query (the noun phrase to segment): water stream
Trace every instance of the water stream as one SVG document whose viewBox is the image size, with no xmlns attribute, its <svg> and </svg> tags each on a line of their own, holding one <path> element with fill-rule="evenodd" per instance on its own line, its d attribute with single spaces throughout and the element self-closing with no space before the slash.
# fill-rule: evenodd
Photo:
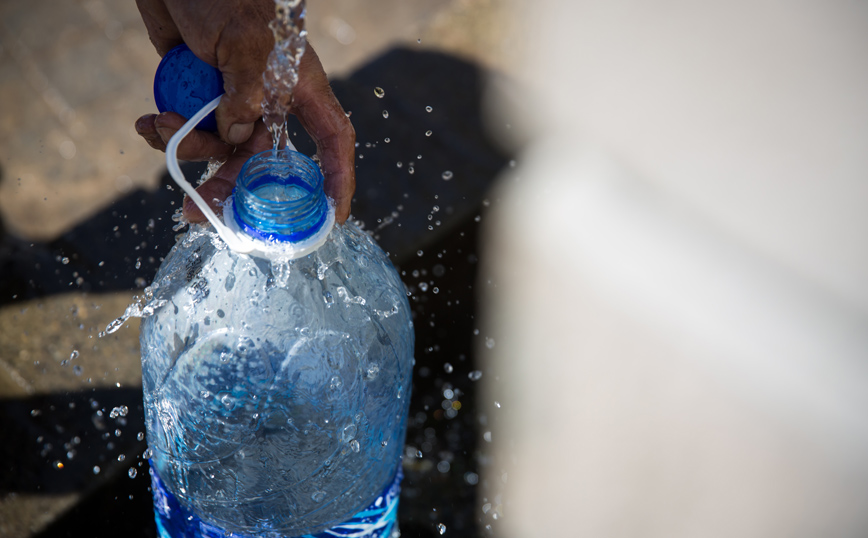
<svg viewBox="0 0 868 538">
<path fill-rule="evenodd" d="M 299 65 L 305 50 L 307 33 L 304 26 L 306 9 L 305 0 L 275 0 L 275 19 L 270 22 L 269 26 L 273 33 L 275 41 L 274 47 L 268 57 L 266 69 L 263 74 L 264 94 L 262 103 L 263 119 L 272 136 L 274 149 L 278 149 L 282 136 L 286 139 L 286 115 L 292 103 L 293 93 L 299 79 Z"/>
</svg>

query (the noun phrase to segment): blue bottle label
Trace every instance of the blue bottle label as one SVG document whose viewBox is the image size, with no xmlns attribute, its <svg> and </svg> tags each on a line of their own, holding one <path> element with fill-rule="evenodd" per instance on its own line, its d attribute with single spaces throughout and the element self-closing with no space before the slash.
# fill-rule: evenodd
<svg viewBox="0 0 868 538">
<path fill-rule="evenodd" d="M 203 521 L 194 513 L 182 507 L 177 498 L 167 489 L 157 473 L 152 463 L 150 470 L 157 528 L 160 538 L 252 538 L 252 536 L 228 531 Z M 403 474 L 400 464 L 394 479 L 374 501 L 365 509 L 359 512 L 347 521 L 317 534 L 307 534 L 292 538 L 389 538 L 397 520 L 397 510 L 400 491 L 400 484 Z"/>
</svg>

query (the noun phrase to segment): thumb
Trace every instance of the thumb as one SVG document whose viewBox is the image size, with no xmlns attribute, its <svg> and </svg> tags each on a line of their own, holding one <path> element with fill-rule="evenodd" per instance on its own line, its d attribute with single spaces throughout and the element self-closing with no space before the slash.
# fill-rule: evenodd
<svg viewBox="0 0 868 538">
<path fill-rule="evenodd" d="M 218 69 L 222 72 L 225 94 L 216 111 L 216 117 L 219 133 L 222 139 L 230 144 L 237 145 L 247 141 L 253 132 L 254 122 L 262 116 L 263 83 L 262 74 L 265 69 L 268 55 L 273 46 L 273 38 L 270 31 L 260 28 L 255 31 L 244 31 L 240 24 L 225 28 L 217 48 L 217 57 Z"/>
</svg>

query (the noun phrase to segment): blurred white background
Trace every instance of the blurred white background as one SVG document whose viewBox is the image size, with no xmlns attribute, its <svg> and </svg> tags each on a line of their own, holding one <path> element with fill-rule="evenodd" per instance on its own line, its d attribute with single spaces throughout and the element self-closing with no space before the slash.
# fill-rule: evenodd
<svg viewBox="0 0 868 538">
<path fill-rule="evenodd" d="M 480 349 L 488 358 L 487 399 L 503 404 L 491 431 L 498 456 L 488 475 L 490 510 L 502 516 L 498 536 L 865 536 L 868 530 L 868 222 L 868 5 L 851 1 L 667 2 L 547 0 L 523 8 L 526 40 L 527 129 L 537 136 L 515 171 L 502 179 L 489 225 L 483 284 L 487 299 L 486 329 L 497 344 Z"/>
</svg>

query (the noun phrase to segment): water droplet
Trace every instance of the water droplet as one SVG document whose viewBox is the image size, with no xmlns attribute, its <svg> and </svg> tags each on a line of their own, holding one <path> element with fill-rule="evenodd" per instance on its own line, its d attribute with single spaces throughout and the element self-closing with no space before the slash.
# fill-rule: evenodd
<svg viewBox="0 0 868 538">
<path fill-rule="evenodd" d="M 399 168 L 402 168 L 403 164 L 401 161 L 397 161 L 396 165 L 398 169 Z"/>
<path fill-rule="evenodd" d="M 61 461 L 57 460 L 53 464 L 55 468 L 60 470 L 64 468 L 64 464 Z"/>
<path fill-rule="evenodd" d="M 383 88 L 379 87 L 375 87 L 374 90 L 375 97 L 382 98 L 385 96 L 385 92 Z"/>
<path fill-rule="evenodd" d="M 343 442 L 349 442 L 353 440 L 355 436 L 357 428 L 355 424 L 350 424 L 345 427 L 342 431 L 341 437 Z"/>
<path fill-rule="evenodd" d="M 381 446 L 386 447 L 388 444 L 388 440 L 384 440 L 381 442 Z"/>
<path fill-rule="evenodd" d="M 448 362 L 444 364 L 444 369 L 446 373 L 451 373 L 454 371 L 453 364 L 452 366 L 450 362 L 449 364 Z"/>
<path fill-rule="evenodd" d="M 147 460 L 151 458 L 153 455 L 153 451 L 149 446 L 143 453 L 142 457 Z"/>
<path fill-rule="evenodd" d="M 422 293 L 427 292 L 428 288 L 428 284 L 425 282 L 420 282 L 419 284 L 419 288 Z"/>
<path fill-rule="evenodd" d="M 483 437 L 486 442 L 491 442 L 492 440 L 492 435 L 491 431 L 486 431 L 485 433 L 484 431 Z"/>
<path fill-rule="evenodd" d="M 95 475 L 100 473 L 100 468 L 98 465 L 94 465 L 92 469 L 93 474 Z"/>
<path fill-rule="evenodd" d="M 441 535 L 445 534 L 446 530 L 446 526 L 442 523 L 438 523 L 437 528 L 440 535 Z"/>
<path fill-rule="evenodd" d="M 100 333 L 101 335 L 100 337 L 104 336 L 104 334 L 111 334 L 115 332 L 121 328 L 124 324 L 127 321 L 128 317 L 123 317 L 123 316 L 116 319 L 106 326 L 106 329 L 104 333 Z"/>
<path fill-rule="evenodd" d="M 137 435 L 137 440 L 139 441 L 143 441 L 145 437 L 145 435 L 143 432 L 139 432 Z"/>
<path fill-rule="evenodd" d="M 486 337 L 485 340 L 485 344 L 488 349 L 493 349 L 495 346 L 495 341 L 494 339 L 490 337 Z"/>
<path fill-rule="evenodd" d="M 500 402 L 496 401 L 495 400 L 494 404 L 496 408 L 501 408 L 502 406 Z"/>
<path fill-rule="evenodd" d="M 452 179 L 453 175 L 452 171 L 447 170 L 443 172 L 441 176 L 444 181 L 448 181 Z"/>
<path fill-rule="evenodd" d="M 432 112 L 433 110 L 434 109 L 430 106 L 426 106 L 425 109 L 428 113 Z"/>
<path fill-rule="evenodd" d="M 114 407 L 109 415 L 110 418 L 115 419 L 119 417 L 126 417 L 128 414 L 128 407 L 124 405 L 120 406 Z"/>
<path fill-rule="evenodd" d="M 350 446 L 353 451 L 357 453 L 360 451 L 360 445 L 358 441 L 357 440 L 353 440 L 350 442 Z"/>
<path fill-rule="evenodd" d="M 128 471 L 128 475 L 131 479 L 136 477 L 137 473 L 137 471 L 135 468 L 131 467 Z"/>
<path fill-rule="evenodd" d="M 117 458 L 117 461 L 122 462 L 126 459 L 126 456 L 124 454 L 120 454 Z"/>
<path fill-rule="evenodd" d="M 385 143 L 390 143 L 390 139 L 389 137 L 385 137 L 384 140 Z"/>
<path fill-rule="evenodd" d="M 73 367 L 73 371 L 76 376 L 78 376 L 82 375 L 83 371 L 82 367 L 80 365 L 76 365 Z"/>
<path fill-rule="evenodd" d="M 78 350 L 73 350 L 70 355 L 69 360 L 73 360 L 79 357 L 79 355 L 80 355 Z"/>
<path fill-rule="evenodd" d="M 317 503 L 321 502 L 325 499 L 326 495 L 326 491 L 315 491 L 311 496 L 312 500 Z"/>
<path fill-rule="evenodd" d="M 427 130 L 425 133 L 426 138 L 427 137 L 429 137 L 434 133 L 431 130 Z"/>
<path fill-rule="evenodd" d="M 482 372 L 478 370 L 475 370 L 469 373 L 468 374 L 468 378 L 473 381 L 478 381 L 482 376 Z"/>
<path fill-rule="evenodd" d="M 415 455 L 416 455 L 417 458 L 422 458 L 423 456 L 423 454 L 421 450 L 417 450 Z"/>
<path fill-rule="evenodd" d="M 65 265 L 67 265 L 69 262 L 70 261 L 68 257 L 64 257 L 61 259 L 61 263 Z"/>
<path fill-rule="evenodd" d="M 330 382 L 329 386 L 330 390 L 338 390 L 342 385 L 342 380 L 340 376 L 333 376 L 330 380 Z"/>
<path fill-rule="evenodd" d="M 389 113 L 388 110 L 383 110 L 382 114 L 384 118 L 388 118 L 389 117 Z"/>
</svg>

